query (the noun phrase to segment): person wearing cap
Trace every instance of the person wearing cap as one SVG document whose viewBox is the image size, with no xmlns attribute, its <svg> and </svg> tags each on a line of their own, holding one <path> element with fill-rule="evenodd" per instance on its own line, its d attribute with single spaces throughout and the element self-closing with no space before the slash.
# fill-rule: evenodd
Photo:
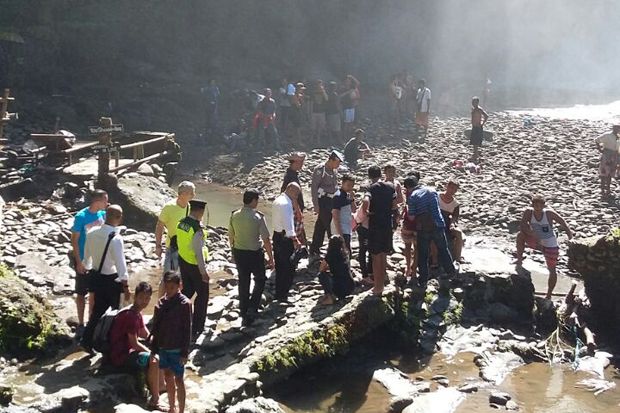
<svg viewBox="0 0 620 413">
<path fill-rule="evenodd" d="M 339 95 L 337 89 L 337 82 L 331 80 L 328 85 L 327 92 L 328 98 L 326 106 L 326 127 L 331 139 L 331 143 L 341 145 L 343 142 L 341 121 L 341 113 L 342 109 Z"/>
<path fill-rule="evenodd" d="M 272 208 L 273 232 L 272 242 L 273 246 L 276 275 L 275 299 L 281 302 L 286 302 L 292 283 L 295 272 L 294 264 L 291 258 L 294 253 L 301 245 L 295 231 L 293 200 L 297 197 L 301 189 L 297 183 L 291 182 L 287 186 L 284 192 L 273 201 Z"/>
<path fill-rule="evenodd" d="M 310 253 L 315 260 L 319 255 L 320 249 L 323 244 L 326 231 L 331 237 L 332 201 L 335 193 L 338 188 L 338 169 L 344 157 L 340 152 L 333 150 L 330 154 L 328 160 L 323 164 L 316 167 L 313 172 L 311 186 L 311 193 L 314 212 L 318 217 L 315 225 L 310 249 Z"/>
<path fill-rule="evenodd" d="M 285 174 L 280 192 L 284 192 L 289 183 L 294 182 L 301 186 L 299 175 L 299 171 L 302 171 L 306 155 L 304 152 L 294 152 L 288 156 L 289 166 Z M 306 236 L 303 221 L 303 212 L 305 208 L 303 195 L 303 191 L 300 191 L 298 197 L 294 200 L 295 218 L 295 227 L 298 238 L 302 244 L 306 244 Z"/>
<path fill-rule="evenodd" d="M 368 145 L 363 140 L 365 133 L 363 129 L 358 129 L 354 132 L 354 136 L 348 141 L 344 147 L 344 157 L 347 164 L 349 168 L 353 169 L 357 168 L 357 162 L 360 157 L 364 158 L 368 154 L 370 153 L 370 149 Z"/>
<path fill-rule="evenodd" d="M 610 189 L 612 177 L 620 178 L 619 164 L 620 158 L 620 124 L 617 125 L 613 125 L 611 133 L 607 133 L 597 137 L 595 141 L 597 149 L 601 152 L 601 157 L 599 169 L 599 174 L 601 181 L 601 192 L 603 197 L 611 195 L 611 189 Z"/>
<path fill-rule="evenodd" d="M 255 189 L 247 189 L 243 195 L 243 207 L 232 212 L 228 229 L 229 241 L 233 257 L 237 267 L 239 282 L 239 306 L 243 325 L 250 325 L 256 318 L 266 279 L 265 272 L 265 251 L 268 258 L 267 268 L 274 268 L 274 261 L 271 244 L 264 214 L 256 210 L 259 200 L 259 191 Z M 250 295 L 250 275 L 254 275 L 254 288 Z"/>
<path fill-rule="evenodd" d="M 418 283 L 421 287 L 425 287 L 429 277 L 429 254 L 430 244 L 434 243 L 437 248 L 439 263 L 441 265 L 448 277 L 452 277 L 457 273 L 447 244 L 446 233 L 446 225 L 439 206 L 439 197 L 436 191 L 428 187 L 423 186 L 416 182 L 416 187 L 407 200 L 408 215 L 415 220 L 415 224 L 418 254 L 418 270 L 419 274 Z M 421 174 L 414 172 L 408 176 L 419 178 Z"/>
<path fill-rule="evenodd" d="M 255 136 L 256 144 L 261 144 L 265 138 L 264 143 L 270 142 L 276 149 L 280 149 L 280 144 L 278 132 L 275 126 L 276 114 L 276 105 L 275 101 L 272 97 L 272 93 L 271 89 L 267 88 L 264 91 L 264 96 L 257 106 L 253 124 L 255 131 Z"/>
<path fill-rule="evenodd" d="M 462 231 L 458 227 L 458 222 L 460 214 L 460 207 L 459 203 L 455 197 L 455 195 L 459 188 L 459 184 L 457 180 L 453 179 L 449 179 L 446 185 L 445 191 L 439 194 L 439 204 L 440 210 L 446 224 L 446 236 L 448 240 L 452 242 L 452 255 L 456 261 L 462 263 L 463 259 L 461 255 L 464 243 Z M 437 266 L 437 249 L 433 243 L 431 249 L 431 254 L 433 266 Z"/>
<path fill-rule="evenodd" d="M 161 260 L 162 250 L 162 238 L 165 230 L 166 231 L 165 250 L 165 255 L 163 265 L 163 272 L 174 271 L 178 271 L 178 249 L 176 237 L 176 232 L 179 221 L 189 215 L 189 201 L 195 197 L 195 185 L 189 181 L 183 181 L 178 186 L 176 200 L 168 203 L 164 206 L 160 213 L 156 227 L 155 236 L 156 245 L 155 250 L 156 256 Z M 163 293 L 163 289 L 159 292 Z"/>
<path fill-rule="evenodd" d="M 204 330 L 209 293 L 209 276 L 206 266 L 206 261 L 208 257 L 208 250 L 205 244 L 207 236 L 207 232 L 201 223 L 207 202 L 200 200 L 191 200 L 189 214 L 178 223 L 176 232 L 179 257 L 179 265 L 182 281 L 182 294 L 191 299 L 196 295 L 193 306 L 192 332 L 195 337 Z"/>
</svg>

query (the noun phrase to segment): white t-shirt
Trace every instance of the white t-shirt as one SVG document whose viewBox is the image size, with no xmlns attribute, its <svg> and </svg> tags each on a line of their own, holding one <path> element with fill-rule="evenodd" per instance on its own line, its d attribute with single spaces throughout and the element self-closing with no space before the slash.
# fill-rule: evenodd
<svg viewBox="0 0 620 413">
<path fill-rule="evenodd" d="M 603 145 L 603 148 L 606 149 L 620 152 L 620 140 L 612 133 L 606 133 L 596 138 L 596 142 Z"/>
<path fill-rule="evenodd" d="M 453 213 L 456 208 L 459 204 L 455 197 L 452 201 L 452 202 L 448 203 L 444 201 L 440 194 L 439 199 L 439 206 L 442 211 L 445 211 L 451 214 Z"/>
<path fill-rule="evenodd" d="M 429 106 L 428 102 L 431 98 L 431 91 L 429 88 L 425 87 L 424 89 L 418 89 L 417 96 L 417 102 L 421 102 L 420 111 L 421 112 L 428 112 L 429 110 Z"/>
</svg>

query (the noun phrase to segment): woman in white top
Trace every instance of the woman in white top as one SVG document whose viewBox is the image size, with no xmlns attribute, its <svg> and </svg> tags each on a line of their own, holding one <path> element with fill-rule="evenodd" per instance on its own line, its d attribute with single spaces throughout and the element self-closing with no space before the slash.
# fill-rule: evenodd
<svg viewBox="0 0 620 413">
<path fill-rule="evenodd" d="M 445 191 L 439 194 L 439 206 L 446 225 L 446 236 L 449 241 L 452 240 L 452 255 L 459 263 L 463 263 L 462 252 L 464 244 L 463 233 L 457 226 L 460 213 L 460 209 L 458 201 L 454 196 L 459 188 L 459 183 L 455 180 L 451 179 L 447 182 Z M 436 248 L 433 243 L 431 248 L 432 262 L 435 267 L 437 262 Z"/>
</svg>

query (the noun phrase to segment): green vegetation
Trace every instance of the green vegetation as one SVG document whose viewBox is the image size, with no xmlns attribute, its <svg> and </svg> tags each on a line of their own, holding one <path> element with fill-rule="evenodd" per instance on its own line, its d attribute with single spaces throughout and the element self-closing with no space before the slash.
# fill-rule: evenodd
<svg viewBox="0 0 620 413">
<path fill-rule="evenodd" d="M 611 238 L 616 240 L 619 241 L 620 241 L 620 227 L 618 228 L 612 229 L 610 235 Z"/>
<path fill-rule="evenodd" d="M 347 330 L 345 326 L 336 324 L 324 330 L 315 332 L 309 331 L 293 339 L 284 347 L 269 354 L 254 364 L 253 369 L 260 374 L 278 373 L 282 370 L 297 366 L 305 361 L 318 358 L 324 358 L 331 357 L 348 349 L 349 341 Z"/>
<path fill-rule="evenodd" d="M 443 316 L 443 320 L 446 325 L 452 324 L 456 324 L 460 323 L 462 319 L 462 315 L 463 307 L 462 303 L 458 303 L 455 307 L 444 312 Z"/>
<path fill-rule="evenodd" d="M 7 267 L 2 265 L 0 269 L 0 353 L 8 352 L 14 355 L 26 355 L 45 349 L 50 340 L 57 336 L 57 323 L 52 311 L 41 296 L 33 290 L 25 283 L 13 274 Z"/>
</svg>

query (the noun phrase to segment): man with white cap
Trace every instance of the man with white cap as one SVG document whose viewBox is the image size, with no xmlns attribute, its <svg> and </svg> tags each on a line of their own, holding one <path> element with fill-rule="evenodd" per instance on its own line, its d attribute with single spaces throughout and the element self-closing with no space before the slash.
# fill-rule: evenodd
<svg viewBox="0 0 620 413">
<path fill-rule="evenodd" d="M 344 160 L 344 155 L 337 150 L 333 150 L 330 154 L 328 159 L 324 164 L 320 165 L 315 168 L 312 176 L 311 191 L 314 213 L 319 216 L 315 224 L 310 251 L 313 261 L 319 256 L 320 250 L 323 244 L 326 231 L 330 237 L 331 233 L 330 227 L 332 216 L 332 202 L 334 195 L 338 188 L 338 169 L 340 165 Z"/>
<path fill-rule="evenodd" d="M 288 156 L 289 166 L 284 177 L 281 189 L 281 194 L 285 191 L 288 184 L 294 182 L 301 186 L 299 175 L 299 171 L 303 169 L 304 162 L 307 154 L 303 152 L 294 152 Z M 303 223 L 303 212 L 305 208 L 304 200 L 302 191 L 300 191 L 296 199 L 293 200 L 293 205 L 295 213 L 295 229 L 298 237 L 301 243 L 305 244 L 306 240 L 306 236 Z"/>
</svg>

